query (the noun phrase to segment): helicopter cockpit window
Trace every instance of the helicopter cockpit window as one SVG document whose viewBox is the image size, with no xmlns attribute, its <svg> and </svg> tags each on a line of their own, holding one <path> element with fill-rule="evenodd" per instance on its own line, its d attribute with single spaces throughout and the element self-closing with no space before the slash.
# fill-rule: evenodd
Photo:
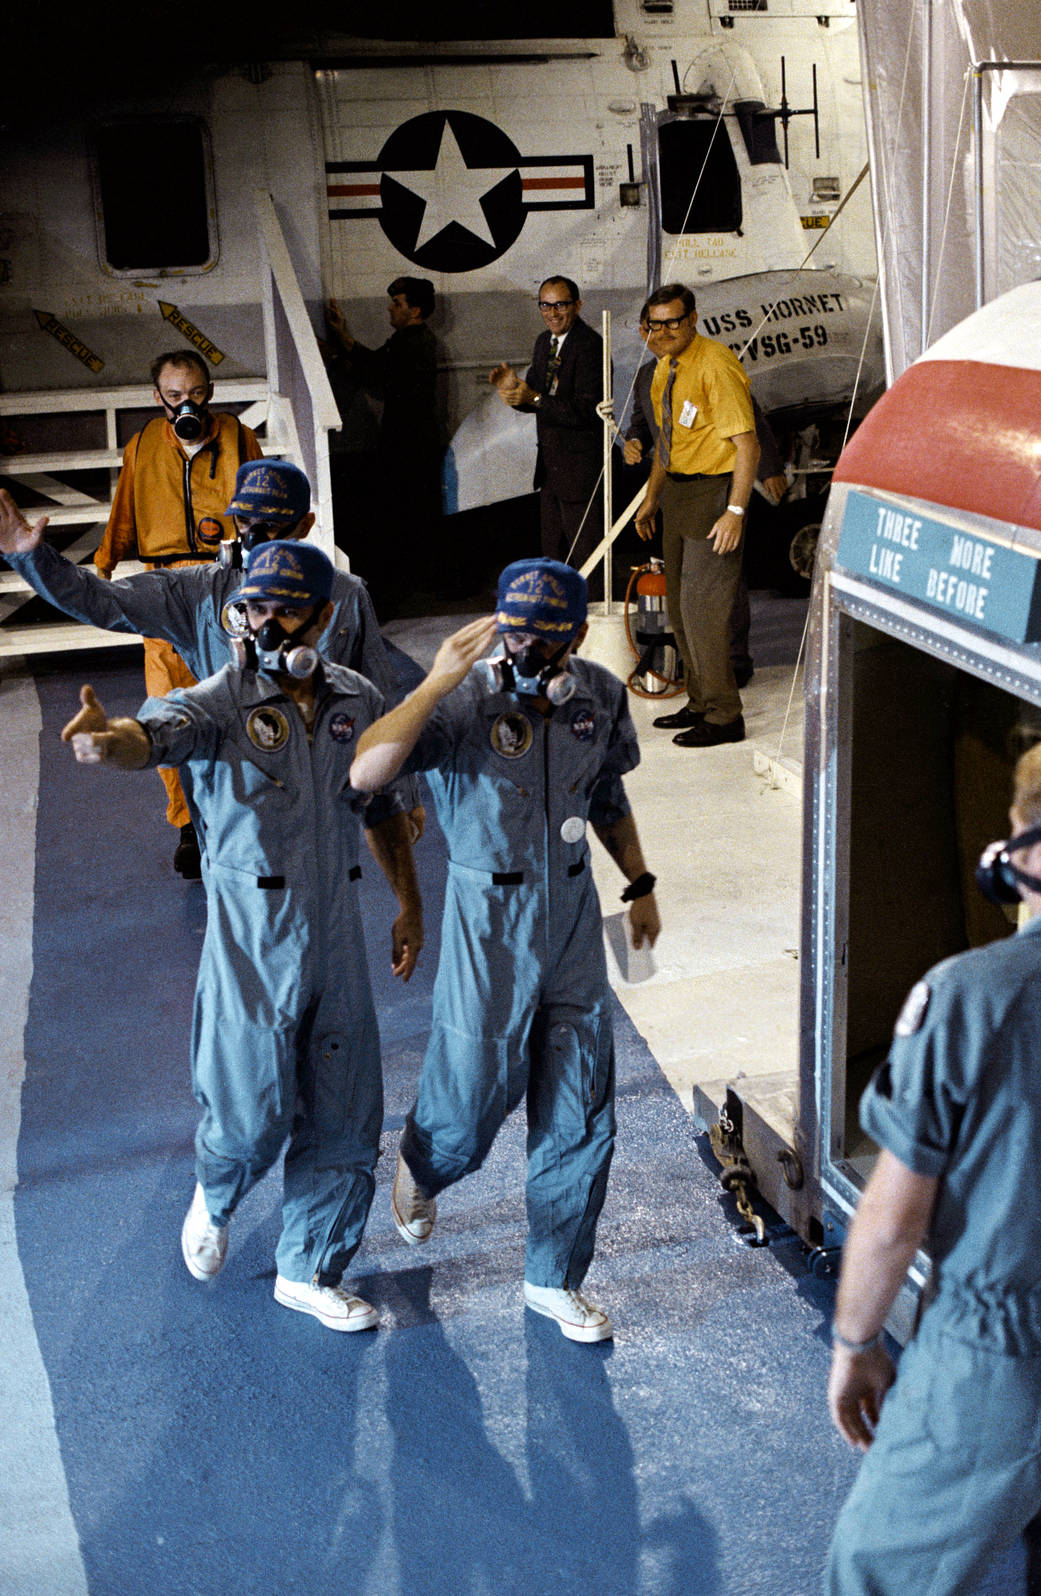
<svg viewBox="0 0 1041 1596">
<path fill-rule="evenodd" d="M 737 231 L 742 224 L 742 208 L 740 178 L 726 126 L 715 118 L 693 118 L 666 122 L 659 128 L 659 141 L 662 226 L 665 232 L 675 234 Z"/>
<path fill-rule="evenodd" d="M 117 274 L 196 273 L 212 268 L 218 256 L 213 197 L 212 161 L 207 133 L 202 121 L 189 117 L 115 120 L 98 126 L 93 131 L 92 158 L 99 254 L 103 267 Z"/>
</svg>

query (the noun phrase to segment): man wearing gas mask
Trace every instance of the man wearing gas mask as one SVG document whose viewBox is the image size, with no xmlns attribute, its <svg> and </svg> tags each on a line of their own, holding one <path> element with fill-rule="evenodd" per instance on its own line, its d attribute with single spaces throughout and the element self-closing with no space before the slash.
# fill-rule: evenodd
<svg viewBox="0 0 1041 1596">
<path fill-rule="evenodd" d="M 515 561 L 500 576 L 496 615 L 466 626 L 442 643 L 429 676 L 400 705 L 362 733 L 350 779 L 359 790 L 375 791 L 399 772 L 426 771 L 450 858 L 432 1029 L 416 1100 L 403 1133 L 392 1199 L 393 1220 L 406 1243 L 423 1243 L 434 1228 L 437 1194 L 481 1165 L 503 1120 L 526 1096 L 528 1117 L 526 1304 L 556 1321 L 567 1338 L 590 1343 L 612 1336 L 610 1317 L 579 1291 L 591 1261 L 614 1142 L 614 1049 L 599 905 L 590 870 L 587 824 L 591 825 L 626 877 L 633 945 L 654 944 L 660 927 L 653 889 L 621 778 L 640 758 L 623 685 L 605 669 L 572 654 L 586 634 L 586 583 L 577 571 L 552 559 Z M 503 651 L 490 661 L 480 659 L 498 632 Z"/>
<path fill-rule="evenodd" d="M 42 598 L 76 619 L 103 629 L 160 639 L 180 656 L 193 681 L 215 674 L 228 662 L 230 640 L 244 625 L 238 595 L 244 578 L 243 561 L 253 547 L 272 539 L 304 540 L 314 523 L 308 479 L 295 465 L 281 459 L 260 459 L 239 466 L 229 498 L 221 501 L 221 513 L 235 533 L 218 545 L 218 561 L 184 566 L 107 581 L 67 560 L 44 540 L 45 516 L 31 527 L 5 490 L 0 490 L 0 553 Z M 323 657 L 367 676 L 388 703 L 399 697 L 365 583 L 352 574 L 335 569 L 331 589 L 332 617 L 318 644 Z M 415 781 L 408 784 L 408 804 L 414 840 L 422 833 L 424 817 Z"/>
<path fill-rule="evenodd" d="M 153 398 L 162 411 L 127 443 L 106 529 L 94 560 L 100 575 L 108 578 L 122 559 L 139 559 L 155 571 L 216 558 L 220 542 L 233 532 L 225 511 L 240 463 L 263 456 L 255 434 L 231 415 L 209 411 L 213 387 L 204 360 L 190 349 L 160 354 L 152 364 Z M 187 879 L 199 879 L 198 847 L 176 771 L 159 771 L 167 791 L 167 821 L 180 832 L 173 865 Z M 144 643 L 145 685 L 156 697 L 176 686 L 189 686 L 195 678 L 166 639 L 146 635 Z"/>
<path fill-rule="evenodd" d="M 145 703 L 138 719 L 108 720 L 89 687 L 82 689 L 82 709 L 62 734 L 82 763 L 110 762 L 130 770 L 166 762 L 179 767 L 202 838 L 209 913 L 196 990 L 192 1052 L 193 1090 L 204 1111 L 196 1137 L 196 1192 L 181 1233 L 184 1262 L 195 1279 L 212 1280 L 224 1265 L 231 1214 L 285 1146 L 283 1230 L 277 1248 L 276 1300 L 341 1332 L 375 1327 L 376 1310 L 340 1285 L 371 1207 L 382 1117 L 380 1055 L 357 897 L 360 799 L 348 782 L 358 733 L 380 715 L 384 700 L 363 676 L 321 659 L 316 648 L 331 619 L 333 568 L 323 553 L 307 543 L 273 540 L 252 550 L 239 596 L 246 614 L 234 662 L 204 682 Z M 396 818 L 391 794 L 371 799 L 364 817 L 401 909 L 392 933 L 394 973 L 408 981 L 422 943 L 422 918 L 410 854 L 378 840 Z"/>
<path fill-rule="evenodd" d="M 976 880 L 994 901 L 1023 904 L 1017 934 L 948 959 L 925 974 L 904 1003 L 889 1053 L 860 1101 L 861 1126 L 882 1149 L 846 1241 L 834 1321 L 834 1353 L 828 1393 L 833 1422 L 847 1441 L 867 1454 L 835 1529 L 825 1583 L 830 1596 L 875 1592 L 969 1592 L 981 1588 L 996 1559 L 1026 1531 L 1029 1591 L 1041 1590 L 1041 1421 L 1041 1212 L 1035 1199 L 1037 1151 L 1041 1138 L 1041 745 L 1035 745 L 1015 766 L 1011 840 L 992 845 L 981 858 Z M 920 1326 L 896 1373 L 883 1343 L 883 1326 L 920 1245 L 931 1254 L 932 1274 Z"/>
</svg>

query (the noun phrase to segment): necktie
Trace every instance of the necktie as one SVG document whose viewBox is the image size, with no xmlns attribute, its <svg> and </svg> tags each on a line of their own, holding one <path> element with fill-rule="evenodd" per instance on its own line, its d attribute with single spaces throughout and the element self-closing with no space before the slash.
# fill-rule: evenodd
<svg viewBox="0 0 1041 1596">
<path fill-rule="evenodd" d="M 676 357 L 670 357 L 669 370 L 661 400 L 661 425 L 659 441 L 659 450 L 663 466 L 667 470 L 670 464 L 673 420 L 672 413 L 672 392 L 675 380 L 678 362 Z"/>
<path fill-rule="evenodd" d="M 550 347 L 550 356 L 547 366 L 547 390 L 551 395 L 555 390 L 560 362 L 558 357 L 559 343 L 557 336 L 551 334 Z"/>
</svg>

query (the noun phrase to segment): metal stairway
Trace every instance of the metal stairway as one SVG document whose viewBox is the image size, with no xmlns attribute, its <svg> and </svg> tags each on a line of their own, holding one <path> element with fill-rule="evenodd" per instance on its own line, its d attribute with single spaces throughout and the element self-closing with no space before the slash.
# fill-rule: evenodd
<svg viewBox="0 0 1041 1596">
<path fill-rule="evenodd" d="M 41 502 L 24 510 L 30 522 L 48 516 L 48 534 L 69 560 L 81 563 L 91 560 L 105 529 L 122 458 L 119 436 L 127 437 L 156 412 L 150 385 L 120 388 L 0 394 L 0 413 L 8 433 L 32 435 L 62 427 L 62 418 L 84 417 L 77 428 L 97 432 L 97 446 L 60 450 L 34 449 L 0 456 L 0 474 L 32 492 Z M 139 640 L 129 635 L 106 632 L 71 621 L 31 622 L 19 616 L 35 596 L 25 582 L 9 569 L 0 570 L 0 657 L 36 653 L 132 646 Z M 233 411 L 257 433 L 266 453 L 279 454 L 303 466 L 290 415 L 263 377 L 220 381 L 216 408 Z M 118 568 L 120 576 L 143 568 L 136 562 L 126 562 Z M 107 487 L 99 494 L 96 482 L 100 471 L 107 473 Z M 135 421 L 120 428 L 120 419 L 132 411 Z"/>
<path fill-rule="evenodd" d="M 30 490 L 39 502 L 24 510 L 30 521 L 48 516 L 48 534 L 66 557 L 80 564 L 94 556 L 107 522 L 126 441 L 157 412 L 150 384 L 124 387 L 0 393 L 0 432 L 6 452 L 0 455 L 0 476 Z M 258 233 L 259 296 L 265 336 L 267 376 L 217 379 L 216 409 L 231 411 L 256 432 L 265 452 L 291 460 L 308 474 L 319 524 L 311 539 L 334 558 L 327 431 L 339 428 L 340 419 L 282 230 L 269 195 L 258 189 L 254 195 Z M 134 645 L 139 639 L 70 622 L 31 622 L 19 614 L 36 599 L 28 585 L 5 566 L 0 571 L 0 656 Z M 78 447 L 47 447 L 56 437 L 66 444 L 74 437 Z M 119 575 L 143 568 L 136 562 L 123 562 Z M 106 473 L 104 487 L 99 489 L 99 474 Z"/>
</svg>

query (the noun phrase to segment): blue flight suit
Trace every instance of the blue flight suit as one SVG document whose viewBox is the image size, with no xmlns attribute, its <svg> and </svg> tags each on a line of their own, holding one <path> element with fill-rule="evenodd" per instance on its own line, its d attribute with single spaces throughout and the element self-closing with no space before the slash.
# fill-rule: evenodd
<svg viewBox="0 0 1041 1596">
<path fill-rule="evenodd" d="M 75 619 L 107 630 L 165 638 L 177 649 L 199 681 L 219 671 L 229 660 L 229 635 L 222 622 L 222 615 L 244 581 L 244 572 L 210 563 L 146 572 L 109 582 L 66 559 L 44 541 L 28 554 L 6 556 L 10 565 L 46 600 Z M 336 569 L 331 597 L 335 612 L 317 646 L 323 657 L 361 673 L 372 681 L 389 704 L 395 700 L 396 689 L 367 589 L 359 577 Z"/>
<path fill-rule="evenodd" d="M 913 1172 L 941 1179 L 928 1241 L 935 1289 L 917 1336 L 902 1355 L 897 1382 L 885 1398 L 876 1436 L 839 1518 L 831 1548 L 826 1587 L 831 1596 L 926 1596 L 976 1591 L 994 1557 L 1009 1546 L 1041 1510 L 1041 1205 L 1037 1200 L 1037 1158 L 1041 1140 L 1041 918 L 1035 918 L 1013 936 L 941 963 L 914 988 L 902 1012 L 890 1052 L 861 1100 L 863 1129 Z"/>
<path fill-rule="evenodd" d="M 208 563 L 147 572 L 109 581 L 61 556 L 52 546 L 43 541 L 31 553 L 7 556 L 8 563 L 40 596 L 76 620 L 108 630 L 164 639 L 172 644 L 199 681 L 217 673 L 229 660 L 230 636 L 222 620 L 228 605 L 234 602 L 245 577 L 244 571 Z M 388 704 L 396 703 L 401 696 L 394 679 L 366 585 L 359 577 L 336 569 L 331 596 L 335 611 L 317 646 L 323 658 L 358 672 L 372 681 Z M 417 783 L 402 786 L 403 803 L 411 810 L 420 802 Z"/>
<path fill-rule="evenodd" d="M 289 1280 L 336 1283 L 358 1246 L 372 1198 L 382 1116 L 380 1053 L 357 896 L 360 797 L 349 786 L 349 769 L 361 731 L 382 713 L 382 697 L 363 676 L 326 664 L 316 686 L 316 711 L 310 739 L 299 710 L 275 680 L 230 666 L 194 687 L 146 702 L 138 716 L 154 743 L 149 763 L 178 765 L 202 845 L 208 916 L 195 997 L 192 1043 L 193 1091 L 204 1112 L 196 1137 L 196 1169 L 214 1222 L 225 1225 L 241 1199 L 272 1165 L 288 1137 L 284 1171 L 283 1229 L 276 1253 L 278 1272 Z M 366 824 L 374 825 L 401 805 L 378 795 L 366 809 Z"/>
<path fill-rule="evenodd" d="M 572 698 L 543 719 L 529 699 L 495 690 L 488 662 L 480 662 L 435 711 L 403 769 L 426 772 L 450 858 L 431 1034 L 415 1103 L 403 1133 L 402 1152 L 421 1190 L 430 1197 L 481 1165 L 503 1120 L 527 1095 L 528 1133 L 526 1280 L 535 1285 L 578 1287 L 591 1261 L 614 1143 L 614 1046 L 599 904 L 589 865 L 586 819 L 605 827 L 630 812 L 620 777 L 640 760 L 623 684 L 596 664 L 575 658 L 568 665 L 578 687 Z"/>
</svg>

